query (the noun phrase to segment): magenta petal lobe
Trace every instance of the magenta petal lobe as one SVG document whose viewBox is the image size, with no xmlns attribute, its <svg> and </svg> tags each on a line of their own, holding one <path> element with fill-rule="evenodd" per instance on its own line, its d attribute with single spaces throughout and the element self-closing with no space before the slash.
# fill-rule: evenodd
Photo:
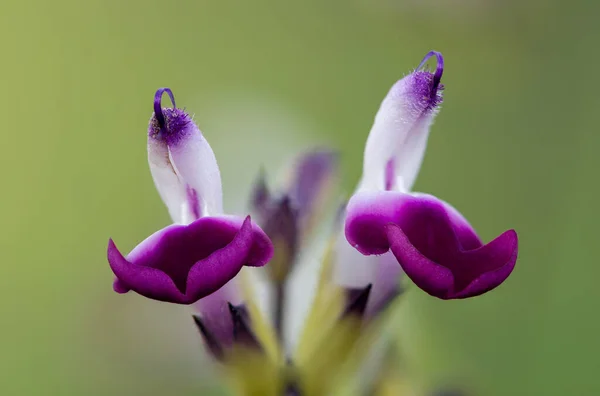
<svg viewBox="0 0 600 396">
<path fill-rule="evenodd" d="M 465 298 L 479 295 L 493 289 L 503 282 L 512 272 L 515 266 L 518 254 L 518 238 L 517 233 L 513 230 L 508 230 L 486 245 L 476 250 L 465 253 L 465 261 L 472 260 L 473 263 L 486 263 L 491 267 L 489 271 L 484 273 L 468 284 L 468 286 L 456 294 L 455 298 Z"/>
<path fill-rule="evenodd" d="M 411 243 L 409 239 L 399 226 L 395 224 L 390 224 L 385 227 L 386 234 L 391 242 L 391 250 L 408 277 L 420 288 L 428 293 L 437 297 L 444 298 L 447 292 L 453 288 L 453 276 L 450 270 L 434 262 L 426 257 Z"/>
<path fill-rule="evenodd" d="M 409 197 L 409 195 L 397 192 L 389 191 L 363 191 L 352 196 L 348 203 L 346 212 L 345 233 L 348 242 L 360 252 L 365 255 L 382 254 L 388 251 L 390 247 L 386 236 L 384 227 L 390 223 L 394 223 L 399 216 L 399 210 L 401 209 L 403 201 Z"/>
<path fill-rule="evenodd" d="M 111 267 L 117 278 L 114 288 L 118 293 L 130 289 L 149 298 L 181 304 L 190 304 L 216 291 L 235 276 L 244 265 L 259 266 L 266 264 L 273 254 L 273 249 L 269 239 L 259 227 L 253 225 L 248 216 L 245 220 L 232 216 L 204 217 L 188 225 L 171 225 L 157 232 L 142 242 L 125 258 L 111 240 L 108 249 L 108 259 Z"/>
<path fill-rule="evenodd" d="M 118 279 L 115 279 L 113 283 L 113 290 L 116 292 L 120 294 L 123 294 L 128 292 L 131 290 Z M 112 242 L 112 240 L 109 241 Z"/>
<path fill-rule="evenodd" d="M 228 245 L 215 251 L 205 258 L 196 262 L 190 269 L 187 276 L 187 283 L 186 288 L 190 295 L 206 296 L 216 291 L 234 277 L 241 269 L 246 262 L 252 248 L 253 242 L 253 231 L 249 216 L 247 217 L 239 231 Z"/>
<path fill-rule="evenodd" d="M 510 275 L 516 262 L 518 250 L 518 237 L 514 230 L 507 231 L 489 243 L 483 245 L 474 230 L 459 212 L 448 204 L 430 195 L 420 194 L 407 194 L 399 192 L 379 191 L 381 192 L 359 192 L 350 200 L 345 228 L 347 238 L 350 244 L 365 255 L 385 253 L 389 248 L 408 276 L 420 288 L 432 295 L 443 299 L 466 298 L 484 293 L 498 286 Z"/>
<path fill-rule="evenodd" d="M 163 272 L 154 268 L 137 265 L 129 262 L 120 252 L 112 240 L 110 239 L 108 249 L 108 260 L 113 271 L 117 277 L 120 283 L 125 285 L 129 288 L 144 296 L 161 301 L 168 301 L 178 303 L 184 303 L 185 297 L 177 288 L 172 280 Z"/>
</svg>

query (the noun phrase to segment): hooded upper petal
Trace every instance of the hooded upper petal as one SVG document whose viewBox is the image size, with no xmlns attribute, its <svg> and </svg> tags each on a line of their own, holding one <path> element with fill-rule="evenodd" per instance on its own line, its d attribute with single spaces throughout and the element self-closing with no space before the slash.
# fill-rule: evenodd
<svg viewBox="0 0 600 396">
<path fill-rule="evenodd" d="M 515 230 L 507 231 L 486 245 L 482 244 L 474 230 L 458 211 L 446 203 L 430 195 L 420 194 L 411 195 L 399 192 L 382 191 L 380 192 L 361 192 L 352 197 L 349 203 L 345 231 L 348 242 L 363 254 L 382 254 L 390 249 L 407 275 L 421 288 L 434 296 L 445 299 L 471 297 L 493 289 L 505 280 L 513 270 L 516 261 L 518 249 L 518 239 Z"/>
<path fill-rule="evenodd" d="M 125 258 L 111 240 L 108 247 L 108 258 L 111 268 L 116 276 L 115 291 L 122 292 L 131 290 L 152 299 L 183 304 L 191 304 L 219 289 L 233 278 L 243 266 L 262 266 L 270 259 L 273 253 L 271 242 L 260 228 L 252 224 L 248 216 L 245 220 L 231 216 L 204 217 L 188 225 L 171 225 L 155 233 L 142 242 Z"/>
<path fill-rule="evenodd" d="M 430 127 L 442 101 L 442 93 L 443 87 L 440 83 L 444 67 L 443 58 L 440 53 L 432 51 L 425 58 L 421 64 L 416 70 L 397 82 L 391 89 L 383 101 L 377 113 L 365 147 L 363 169 L 363 177 L 360 184 L 359 189 L 395 189 L 403 191 L 410 191 L 420 168 L 427 142 Z M 430 57 L 436 55 L 438 64 L 435 73 L 424 71 L 419 69 Z M 386 168 L 393 167 L 394 180 L 386 180 Z"/>
<path fill-rule="evenodd" d="M 175 223 L 186 224 L 202 216 L 218 214 L 222 214 L 222 191 L 220 173 L 215 156 L 209 144 L 202 134 L 190 115 L 183 110 L 176 108 L 172 93 L 168 88 L 161 88 L 156 93 L 154 103 L 154 113 L 150 120 L 148 134 L 148 158 L 151 171 L 158 191 L 169 210 L 170 215 Z M 173 103 L 173 108 L 162 108 L 161 103 L 161 98 L 164 92 L 169 94 Z"/>
</svg>

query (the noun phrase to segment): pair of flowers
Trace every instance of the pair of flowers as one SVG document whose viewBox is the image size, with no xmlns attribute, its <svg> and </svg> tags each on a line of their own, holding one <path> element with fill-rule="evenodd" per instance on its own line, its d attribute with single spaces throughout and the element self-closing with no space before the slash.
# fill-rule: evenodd
<svg viewBox="0 0 600 396">
<path fill-rule="evenodd" d="M 386 293 L 398 288 L 400 272 L 404 272 L 419 288 L 438 298 L 451 299 L 473 297 L 495 288 L 509 276 L 517 260 L 518 240 L 515 230 L 508 230 L 487 244 L 483 244 L 473 228 L 461 214 L 449 204 L 431 195 L 411 192 L 423 158 L 430 127 L 442 101 L 444 63 L 441 53 L 431 51 L 418 68 L 395 84 L 382 103 L 366 143 L 362 178 L 345 208 L 344 236 L 337 242 L 338 258 L 335 262 L 332 281 L 345 288 L 363 288 L 372 284 L 371 298 L 384 301 Z M 215 293 L 236 276 L 243 266 L 258 267 L 266 265 L 273 257 L 274 247 L 269 234 L 249 219 L 225 214 L 223 210 L 220 172 L 213 151 L 191 117 L 183 110 L 176 107 L 172 92 L 166 87 L 155 92 L 154 111 L 148 129 L 148 160 L 156 187 L 169 212 L 174 224 L 161 229 L 143 241 L 125 257 L 110 239 L 108 247 L 108 260 L 115 275 L 114 290 L 121 293 L 132 290 L 151 299 L 181 304 L 192 304 Z M 286 202 L 293 214 L 318 194 L 312 183 L 298 183 L 296 196 Z M 323 168 L 317 162 L 308 164 L 306 180 L 311 180 L 311 172 L 319 173 Z M 434 55 L 438 60 L 434 73 L 423 69 L 423 65 Z M 174 107 L 164 108 L 161 103 L 164 92 L 169 96 Z"/>
</svg>

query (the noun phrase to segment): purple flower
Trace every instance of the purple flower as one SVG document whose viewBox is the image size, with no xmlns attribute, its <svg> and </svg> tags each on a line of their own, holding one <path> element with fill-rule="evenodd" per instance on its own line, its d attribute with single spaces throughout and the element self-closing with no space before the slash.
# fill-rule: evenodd
<svg viewBox="0 0 600 396">
<path fill-rule="evenodd" d="M 273 253 L 272 242 L 259 227 L 251 223 L 249 216 L 245 218 L 222 214 L 221 182 L 218 166 L 211 148 L 190 116 L 181 109 L 176 108 L 172 92 L 165 87 L 156 92 L 154 103 L 154 113 L 150 121 L 148 137 L 148 156 L 151 172 L 158 191 L 175 223 L 158 231 L 144 240 L 125 257 L 110 239 L 108 247 L 108 261 L 116 277 L 114 288 L 119 294 L 132 290 L 151 299 L 189 305 L 218 290 L 235 276 L 243 266 L 262 266 L 269 261 Z M 161 98 L 164 91 L 170 96 L 174 108 L 161 108 Z"/>
<path fill-rule="evenodd" d="M 422 162 L 430 127 L 442 101 L 442 87 L 440 83 L 444 67 L 442 55 L 432 50 L 425 58 L 417 70 L 396 83 L 385 98 L 377 115 L 365 147 L 363 176 L 355 194 L 350 199 L 347 208 L 345 226 L 345 236 L 350 245 L 363 255 L 393 255 L 406 274 L 415 284 L 428 293 L 442 299 L 466 298 L 482 294 L 498 286 L 511 274 L 517 258 L 518 240 L 515 230 L 506 231 L 488 244 L 483 244 L 472 227 L 456 209 L 434 196 L 410 192 Z M 373 294 L 379 289 L 392 289 L 399 279 L 384 278 L 374 281 L 377 268 L 373 268 L 363 282 L 373 282 Z M 418 70 L 431 56 L 436 56 L 438 63 L 435 73 Z M 347 265 L 339 263 L 338 273 L 349 270 Z"/>
<path fill-rule="evenodd" d="M 154 233 L 124 256 L 110 239 L 107 258 L 115 275 L 114 290 L 121 294 L 132 290 L 151 299 L 194 306 L 193 318 L 209 355 L 224 365 L 227 380 L 238 392 L 279 395 L 330 394 L 339 390 L 376 393 L 384 391 L 390 379 L 398 381 L 395 314 L 380 314 L 401 296 L 406 276 L 428 293 L 441 299 L 467 298 L 485 293 L 501 284 L 513 272 L 518 252 L 518 234 L 510 229 L 485 245 L 462 214 L 449 204 L 433 196 L 412 191 L 425 151 L 430 128 L 443 100 L 441 80 L 444 69 L 442 54 L 432 50 L 414 71 L 393 85 L 380 107 L 365 146 L 363 174 L 354 193 L 343 208 L 336 199 L 338 155 L 329 150 L 314 150 L 297 157 L 282 186 L 270 191 L 263 171 L 249 200 L 257 226 L 250 219 L 223 214 L 221 178 L 214 153 L 189 114 L 176 107 L 172 92 L 165 87 L 156 92 L 148 136 L 148 160 L 155 185 L 174 223 Z M 431 72 L 421 68 L 432 57 L 437 58 L 437 67 Z M 173 108 L 163 108 L 160 103 L 165 92 L 170 96 Z M 262 267 L 269 261 L 270 265 L 262 271 L 244 267 Z"/>
</svg>

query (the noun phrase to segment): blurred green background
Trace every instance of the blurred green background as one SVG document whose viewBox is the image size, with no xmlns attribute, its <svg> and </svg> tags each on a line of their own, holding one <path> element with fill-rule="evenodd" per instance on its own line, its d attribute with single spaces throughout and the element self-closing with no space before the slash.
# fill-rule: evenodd
<svg viewBox="0 0 600 396">
<path fill-rule="evenodd" d="M 598 368 L 600 322 L 598 315 L 600 265 L 592 249 L 598 234 L 598 119 L 599 5 L 593 1 L 412 0 L 198 1 L 4 1 L 0 7 L 2 51 L 2 151 L 1 260 L 0 395 L 208 395 L 208 368 L 202 364 L 201 346 L 186 309 L 112 293 L 112 276 L 104 255 L 109 236 L 126 250 L 169 221 L 146 166 L 145 135 L 155 88 L 170 86 L 179 104 L 193 113 L 213 147 L 222 168 L 227 208 L 242 211 L 248 186 L 261 164 L 276 170 L 299 148 L 327 143 L 342 150 L 345 190 L 351 191 L 360 174 L 363 145 L 376 110 L 390 86 L 417 65 L 425 53 L 434 48 L 445 54 L 445 103 L 434 127 L 416 189 L 440 196 L 461 210 L 487 241 L 510 227 L 520 233 L 520 256 L 515 272 L 500 289 L 474 300 L 443 302 L 411 290 L 406 305 L 404 338 L 415 376 L 427 384 L 445 384 L 462 378 L 482 395 L 600 395 Z"/>
</svg>

